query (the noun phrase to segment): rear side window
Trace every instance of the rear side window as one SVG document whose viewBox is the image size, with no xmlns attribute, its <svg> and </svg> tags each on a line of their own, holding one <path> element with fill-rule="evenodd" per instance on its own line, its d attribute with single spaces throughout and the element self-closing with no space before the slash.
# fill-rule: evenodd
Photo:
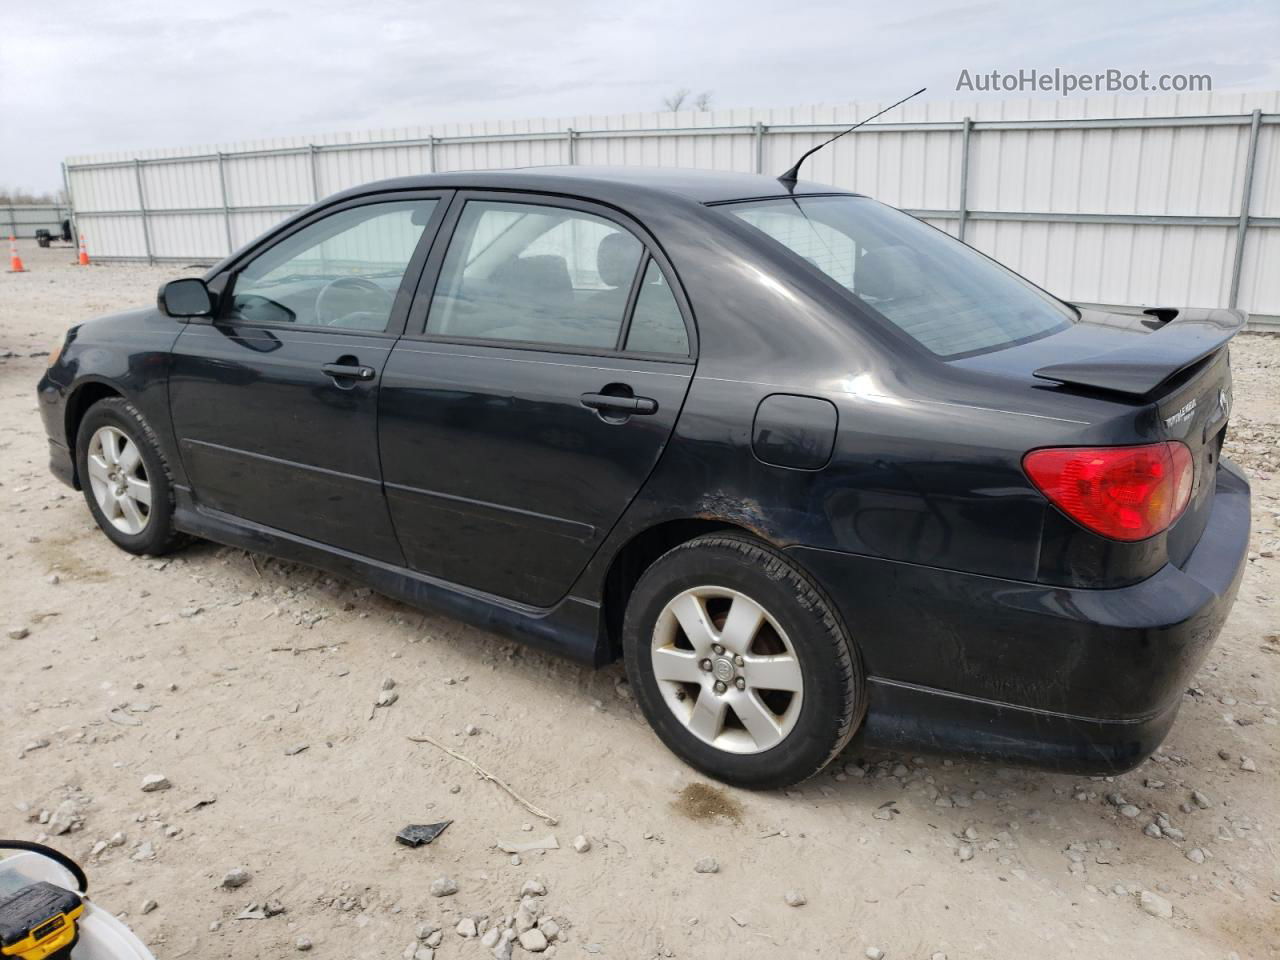
<svg viewBox="0 0 1280 960">
<path fill-rule="evenodd" d="M 634 280 L 644 251 L 639 239 L 612 221 L 573 209 L 530 204 L 472 200 L 466 204 L 450 242 L 429 311 L 427 332 L 444 336 L 607 349 L 616 349 Z"/>
<path fill-rule="evenodd" d="M 962 243 L 894 209 L 863 197 L 799 197 L 728 205 L 724 209 L 771 237 L 852 292 L 859 300 L 939 356 L 949 358 L 984 352 L 1041 337 L 1065 328 L 1076 318 L 1072 311 L 1015 274 Z"/>
<path fill-rule="evenodd" d="M 688 334 L 676 300 L 661 270 L 654 261 L 649 260 L 637 298 L 625 346 L 627 351 L 688 356 L 689 352 Z"/>
</svg>

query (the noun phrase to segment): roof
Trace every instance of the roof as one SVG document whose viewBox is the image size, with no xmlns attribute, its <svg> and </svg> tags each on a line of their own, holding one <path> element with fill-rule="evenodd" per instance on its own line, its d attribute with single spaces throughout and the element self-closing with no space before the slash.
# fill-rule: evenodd
<svg viewBox="0 0 1280 960">
<path fill-rule="evenodd" d="M 605 199 L 616 189 L 663 194 L 703 203 L 804 194 L 850 193 L 840 188 L 803 180 L 789 187 L 770 176 L 720 171 L 632 166 L 598 166 L 564 165 L 495 170 L 463 171 L 398 178 L 356 188 L 346 193 L 363 193 L 372 188 L 384 189 L 471 188 L 521 189 L 556 192 Z"/>
</svg>

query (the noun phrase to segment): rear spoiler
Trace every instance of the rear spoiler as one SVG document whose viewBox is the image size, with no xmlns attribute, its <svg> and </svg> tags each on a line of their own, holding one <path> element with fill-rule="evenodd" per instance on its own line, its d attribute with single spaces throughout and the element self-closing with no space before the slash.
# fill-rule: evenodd
<svg viewBox="0 0 1280 960">
<path fill-rule="evenodd" d="M 1143 312 L 1153 319 L 1140 321 L 1153 330 L 1130 345 L 1078 360 L 1045 366 L 1033 371 L 1036 377 L 1062 384 L 1080 386 L 1144 398 L 1181 372 L 1214 354 L 1246 325 L 1247 313 L 1234 309 L 1216 309 L 1174 310 L 1158 308 Z"/>
</svg>

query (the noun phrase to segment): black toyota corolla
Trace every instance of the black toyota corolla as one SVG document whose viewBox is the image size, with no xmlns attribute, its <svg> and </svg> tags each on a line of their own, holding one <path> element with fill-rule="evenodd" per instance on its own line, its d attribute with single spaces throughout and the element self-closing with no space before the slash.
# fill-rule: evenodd
<svg viewBox="0 0 1280 960">
<path fill-rule="evenodd" d="M 104 534 L 130 553 L 162 554 L 190 535 L 297 560 L 368 582 L 382 592 L 598 665 L 622 658 L 641 707 L 660 738 L 693 767 L 750 788 L 789 784 L 819 771 L 861 730 L 870 744 L 968 753 L 1066 770 L 1109 773 L 1135 766 L 1159 744 L 1232 603 L 1246 555 L 1250 490 L 1240 471 L 1219 456 L 1232 400 L 1227 343 L 1246 320 L 1239 311 L 1163 308 L 1122 316 L 1064 303 L 947 235 L 869 198 L 820 185 L 725 173 L 571 167 L 410 177 L 348 190 L 298 214 L 197 278 L 163 286 L 156 306 L 81 323 L 55 351 L 38 389 L 56 476 L 80 489 Z"/>
</svg>

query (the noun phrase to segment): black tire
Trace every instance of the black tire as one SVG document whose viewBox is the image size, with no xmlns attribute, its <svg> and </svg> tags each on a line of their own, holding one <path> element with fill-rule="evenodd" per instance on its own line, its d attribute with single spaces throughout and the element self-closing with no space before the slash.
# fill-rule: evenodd
<svg viewBox="0 0 1280 960">
<path fill-rule="evenodd" d="M 864 676 L 859 655 L 843 624 L 816 585 L 777 550 L 742 535 L 728 533 L 702 536 L 673 548 L 652 564 L 641 577 L 629 599 L 624 622 L 624 651 L 626 670 L 638 702 L 653 730 L 676 755 L 701 772 L 731 785 L 755 789 L 773 789 L 793 784 L 816 774 L 848 744 L 866 713 Z M 672 712 L 655 676 L 651 650 L 659 616 L 670 601 L 685 591 L 704 586 L 726 588 L 745 595 L 767 610 L 790 640 L 803 679 L 803 695 L 794 725 L 778 745 L 758 753 L 733 753 L 700 739 Z"/>
<path fill-rule="evenodd" d="M 173 523 L 175 506 L 172 477 L 153 431 L 140 412 L 128 401 L 118 397 L 103 399 L 93 404 L 85 414 L 77 431 L 76 450 L 77 475 L 87 504 L 98 526 L 111 541 L 127 552 L 139 555 L 160 555 L 171 551 L 182 543 L 183 538 L 175 529 Z M 103 426 L 114 426 L 138 448 L 146 480 L 151 486 L 151 502 L 145 525 L 137 534 L 131 534 L 117 528 L 104 514 L 93 492 L 90 480 L 88 457 L 90 443 L 95 433 Z"/>
</svg>

